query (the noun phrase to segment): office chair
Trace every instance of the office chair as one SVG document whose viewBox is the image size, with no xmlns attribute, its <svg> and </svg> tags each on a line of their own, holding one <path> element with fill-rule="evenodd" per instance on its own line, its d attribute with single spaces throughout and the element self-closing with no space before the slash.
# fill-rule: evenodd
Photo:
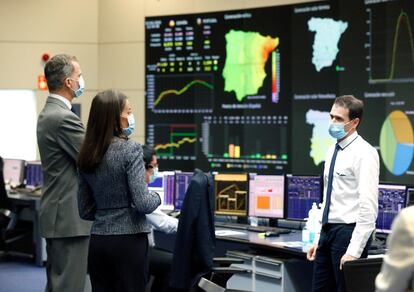
<svg viewBox="0 0 414 292">
<path fill-rule="evenodd" d="M 344 271 L 345 282 L 348 292 L 356 292 L 362 291 L 366 292 L 375 291 L 375 278 L 379 273 L 381 268 L 382 262 L 382 258 L 367 258 L 365 259 L 360 259 L 352 261 L 346 261 L 343 267 Z"/>
<path fill-rule="evenodd" d="M 0 255 L 7 257 L 10 256 L 21 256 L 25 257 L 34 258 L 34 254 L 23 253 L 9 250 L 9 246 L 22 240 L 27 237 L 32 235 L 32 231 L 30 229 L 20 228 L 18 226 L 19 210 L 14 207 L 7 195 L 7 192 L 5 186 L 3 174 L 3 161 L 0 156 Z"/>
<path fill-rule="evenodd" d="M 248 270 L 234 267 L 214 267 L 214 262 L 225 263 L 229 264 L 243 262 L 239 259 L 217 258 L 213 260 L 215 245 L 214 211 L 215 201 L 213 188 L 214 184 L 212 176 L 196 169 L 188 187 L 181 210 L 172 263 L 170 282 L 171 288 L 180 291 L 186 291 L 196 289 L 197 285 L 205 291 L 213 292 L 218 291 L 229 291 L 224 288 L 211 281 L 211 279 L 203 278 L 208 275 L 226 274 L 231 275 L 235 273 L 248 273 Z"/>
</svg>

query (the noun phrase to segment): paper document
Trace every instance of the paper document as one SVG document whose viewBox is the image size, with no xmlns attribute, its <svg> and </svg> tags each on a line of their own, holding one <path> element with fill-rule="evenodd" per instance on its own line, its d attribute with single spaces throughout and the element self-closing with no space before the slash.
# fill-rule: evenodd
<svg viewBox="0 0 414 292">
<path fill-rule="evenodd" d="M 215 233 L 216 236 L 233 236 L 242 235 L 246 235 L 246 233 L 238 231 L 230 230 L 225 229 L 227 230 L 216 230 Z"/>
<path fill-rule="evenodd" d="M 301 241 L 292 241 L 288 242 L 272 242 L 273 244 L 282 246 L 287 247 L 296 248 L 300 248 L 304 246 L 304 243 Z"/>
<path fill-rule="evenodd" d="M 293 241 L 289 242 L 285 242 L 284 245 L 286 247 L 303 247 L 304 245 L 305 244 L 301 241 Z"/>
</svg>

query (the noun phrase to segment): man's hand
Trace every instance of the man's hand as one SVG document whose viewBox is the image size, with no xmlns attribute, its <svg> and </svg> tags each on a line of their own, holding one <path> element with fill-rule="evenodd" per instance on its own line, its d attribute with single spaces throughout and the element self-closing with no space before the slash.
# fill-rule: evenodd
<svg viewBox="0 0 414 292">
<path fill-rule="evenodd" d="M 310 261 L 314 261 L 316 256 L 316 254 L 317 244 L 313 244 L 309 249 L 307 252 L 307 259 Z"/>
<path fill-rule="evenodd" d="M 347 254 L 344 254 L 341 259 L 340 264 L 340 270 L 342 270 L 343 264 L 348 261 L 356 260 L 357 258 Z"/>
</svg>

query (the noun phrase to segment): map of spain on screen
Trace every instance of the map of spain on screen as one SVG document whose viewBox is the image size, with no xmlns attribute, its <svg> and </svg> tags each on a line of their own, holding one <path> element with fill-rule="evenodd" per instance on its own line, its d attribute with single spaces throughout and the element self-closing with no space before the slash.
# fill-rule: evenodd
<svg viewBox="0 0 414 292">
<path fill-rule="evenodd" d="M 348 23 L 343 21 L 336 21 L 330 18 L 316 18 L 312 17 L 308 22 L 308 28 L 310 32 L 316 32 L 313 45 L 313 53 L 312 62 L 315 66 L 316 70 L 319 72 L 322 68 L 331 66 L 337 55 L 339 51 L 338 44 L 342 35 L 348 27 Z"/>
<path fill-rule="evenodd" d="M 279 44 L 279 38 L 273 38 L 269 36 L 264 36 L 257 32 L 250 32 L 231 30 L 225 35 L 226 43 L 226 60 L 222 74 L 225 82 L 225 86 L 224 91 L 229 92 L 234 91 L 239 102 L 243 100 L 245 96 L 257 94 L 260 87 L 261 87 L 266 76 L 265 65 L 271 52 L 277 48 Z"/>
<path fill-rule="evenodd" d="M 311 143 L 311 147 L 310 156 L 316 166 L 325 160 L 325 156 L 327 151 L 331 145 L 335 143 L 335 140 L 329 135 L 328 128 L 329 125 L 328 122 L 330 118 L 329 112 L 314 110 L 310 109 L 306 114 L 306 123 L 313 126 L 312 132 Z"/>
</svg>

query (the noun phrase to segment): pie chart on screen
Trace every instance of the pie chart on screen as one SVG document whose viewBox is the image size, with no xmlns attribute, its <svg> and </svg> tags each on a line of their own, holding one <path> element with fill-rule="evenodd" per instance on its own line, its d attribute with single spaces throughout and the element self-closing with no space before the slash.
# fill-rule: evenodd
<svg viewBox="0 0 414 292">
<path fill-rule="evenodd" d="M 406 114 L 401 111 L 397 110 L 390 113 L 383 123 L 380 134 L 380 150 L 382 159 L 388 171 L 397 176 L 403 175 L 409 168 L 412 162 L 414 154 L 414 138 L 412 125 Z"/>
</svg>

